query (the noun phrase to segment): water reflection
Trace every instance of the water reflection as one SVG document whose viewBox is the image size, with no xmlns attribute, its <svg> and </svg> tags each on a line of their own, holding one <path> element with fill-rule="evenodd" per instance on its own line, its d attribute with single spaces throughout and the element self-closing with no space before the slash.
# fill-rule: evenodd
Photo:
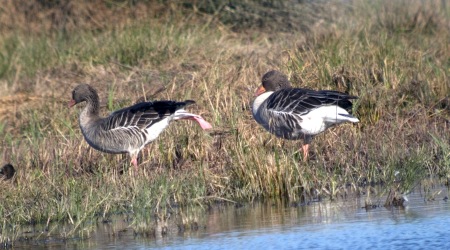
<svg viewBox="0 0 450 250">
<path fill-rule="evenodd" d="M 450 204 L 442 198 L 448 197 L 448 190 L 443 187 L 443 191 L 434 202 L 427 202 L 420 193 L 414 193 L 410 195 L 408 205 L 404 208 L 390 208 L 380 207 L 366 211 L 363 207 L 363 198 L 350 199 L 346 201 L 332 202 L 319 202 L 304 206 L 293 207 L 280 202 L 254 203 L 237 208 L 233 206 L 218 206 L 197 216 L 198 230 L 180 230 L 175 218 L 169 226 L 169 232 L 164 236 L 156 232 L 153 237 L 136 236 L 129 226 L 129 221 L 124 218 L 116 218 L 113 223 L 100 223 L 97 230 L 86 240 L 74 240 L 66 242 L 54 242 L 37 245 L 21 245 L 24 247 L 48 249 L 56 248 L 99 249 L 150 249 L 154 248 L 187 249 L 330 249 L 378 249 L 382 248 L 397 249 L 450 249 L 450 231 L 448 227 L 450 223 Z"/>
</svg>

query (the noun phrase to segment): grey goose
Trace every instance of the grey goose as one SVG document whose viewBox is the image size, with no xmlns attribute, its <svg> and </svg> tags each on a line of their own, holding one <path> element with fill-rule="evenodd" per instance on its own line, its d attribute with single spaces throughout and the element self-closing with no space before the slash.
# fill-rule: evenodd
<svg viewBox="0 0 450 250">
<path fill-rule="evenodd" d="M 262 83 L 255 93 L 256 97 L 252 105 L 252 112 L 254 119 L 268 131 L 278 137 L 291 140 L 304 139 L 304 144 L 302 147 L 304 160 L 308 159 L 309 151 L 309 146 L 314 136 L 325 131 L 332 126 L 346 122 L 356 123 L 360 121 L 348 113 L 352 108 L 351 99 L 355 99 L 358 97 L 349 95 L 337 91 L 327 90 L 315 90 L 300 88 L 292 88 L 287 76 L 276 70 L 272 70 L 264 74 L 262 78 Z"/>
<path fill-rule="evenodd" d="M 74 88 L 72 95 L 72 99 L 69 103 L 69 108 L 79 103 L 86 102 L 86 105 L 81 112 L 79 116 L 79 124 L 83 135 L 88 144 L 95 149 L 104 152 L 113 154 L 128 153 L 131 157 L 131 163 L 137 168 L 137 158 L 140 151 L 149 143 L 156 139 L 160 134 L 169 124 L 172 120 L 187 119 L 197 121 L 203 129 L 210 129 L 211 125 L 200 116 L 195 114 L 189 113 L 183 108 L 196 102 L 188 100 L 182 102 L 172 101 L 163 101 L 143 102 L 118 110 L 103 118 L 99 116 L 99 110 L 100 106 L 99 97 L 96 90 L 91 86 L 87 84 L 80 84 Z"/>
</svg>

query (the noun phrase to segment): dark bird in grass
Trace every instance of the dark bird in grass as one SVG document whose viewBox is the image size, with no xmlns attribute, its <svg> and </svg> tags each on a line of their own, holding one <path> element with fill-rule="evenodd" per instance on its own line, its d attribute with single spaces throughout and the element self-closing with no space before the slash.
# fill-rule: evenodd
<svg viewBox="0 0 450 250">
<path fill-rule="evenodd" d="M 302 147 L 304 160 L 308 159 L 309 146 L 314 136 L 324 131 L 333 126 L 346 122 L 356 123 L 360 120 L 348 113 L 352 108 L 351 99 L 355 99 L 358 97 L 349 95 L 337 91 L 325 90 L 314 90 L 302 88 L 293 88 L 285 75 L 278 71 L 273 70 L 264 74 L 262 78 L 262 83 L 256 92 L 256 97 L 252 106 L 252 111 L 254 119 L 268 131 L 278 137 L 285 139 L 294 140 L 303 139 L 304 143 Z"/>
<path fill-rule="evenodd" d="M 165 128 L 167 128 L 171 121 L 182 119 L 195 120 L 204 129 L 210 129 L 211 125 L 198 115 L 187 112 L 184 107 L 196 102 L 189 100 L 180 102 L 176 101 L 164 101 L 142 102 L 116 111 L 105 117 L 100 117 L 99 112 L 99 97 L 96 90 L 88 84 L 80 84 L 72 91 L 72 99 L 69 104 L 70 107 L 86 101 L 86 105 L 79 116 L 79 122 L 82 133 L 88 144 L 95 149 L 104 152 L 113 154 L 128 153 L 131 157 L 131 163 L 137 168 L 137 158 L 140 151 L 149 143 L 156 139 Z"/>
<path fill-rule="evenodd" d="M 11 179 L 15 174 L 15 168 L 10 164 L 5 164 L 0 170 L 0 178 L 6 180 Z"/>
</svg>

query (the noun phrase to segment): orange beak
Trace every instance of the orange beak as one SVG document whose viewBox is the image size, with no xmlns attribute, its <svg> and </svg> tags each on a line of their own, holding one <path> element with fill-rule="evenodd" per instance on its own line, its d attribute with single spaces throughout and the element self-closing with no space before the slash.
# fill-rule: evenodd
<svg viewBox="0 0 450 250">
<path fill-rule="evenodd" d="M 68 104 L 69 109 L 70 108 L 76 104 L 75 101 L 76 100 L 71 100 Z"/>
<path fill-rule="evenodd" d="M 256 90 L 255 95 L 256 96 L 258 96 L 264 93 L 265 91 L 266 93 L 266 90 L 262 85 Z"/>
</svg>

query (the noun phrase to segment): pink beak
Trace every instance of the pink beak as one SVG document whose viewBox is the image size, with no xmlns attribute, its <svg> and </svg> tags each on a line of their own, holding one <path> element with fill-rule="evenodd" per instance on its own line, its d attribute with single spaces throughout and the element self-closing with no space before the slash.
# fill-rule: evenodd
<svg viewBox="0 0 450 250">
<path fill-rule="evenodd" d="M 266 92 L 265 88 L 261 85 L 257 90 L 255 93 L 255 96 L 258 96 L 265 92 Z"/>
<path fill-rule="evenodd" d="M 75 100 L 72 99 L 68 104 L 69 109 L 70 108 L 76 104 Z"/>
</svg>

